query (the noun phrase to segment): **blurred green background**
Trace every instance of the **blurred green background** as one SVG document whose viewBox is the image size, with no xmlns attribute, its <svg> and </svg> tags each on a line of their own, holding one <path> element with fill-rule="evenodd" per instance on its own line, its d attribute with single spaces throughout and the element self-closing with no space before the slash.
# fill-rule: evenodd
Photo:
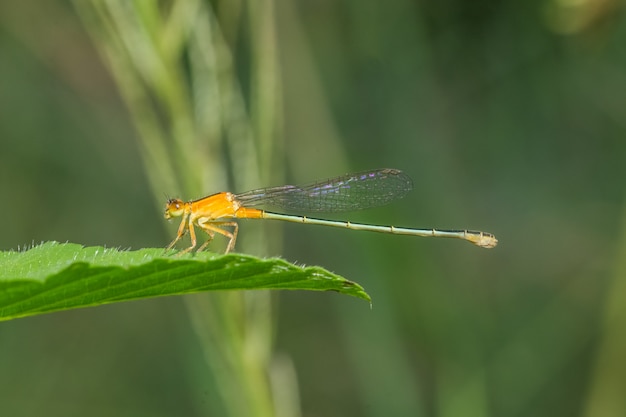
<svg viewBox="0 0 626 417">
<path fill-rule="evenodd" d="M 317 227 L 241 223 L 239 250 L 259 255 L 277 255 L 300 264 L 319 265 L 364 285 L 374 300 L 371 311 L 366 303 L 330 293 L 237 294 L 156 299 L 0 322 L 0 415 L 15 416 L 224 416 L 228 415 L 337 416 L 626 416 L 626 229 L 622 181 L 626 174 L 626 20 L 620 0 L 448 1 L 443 2 L 320 0 L 73 2 L 0 2 L 0 191 L 3 213 L 0 225 L 0 250 L 16 249 L 49 240 L 126 248 L 165 247 L 178 226 L 162 220 L 164 194 L 190 199 L 226 189 L 238 192 L 257 187 L 312 180 L 375 167 L 401 168 L 414 178 L 415 192 L 389 207 L 336 217 L 399 226 L 480 229 L 496 234 L 500 246 L 486 251 L 462 242 L 363 233 Z M 233 369 L 244 369 L 248 359 L 258 360 L 257 379 L 224 382 Z M 234 349 L 220 336 L 219 323 L 230 323 L 243 342 Z M 247 398 L 273 399 L 265 411 L 233 407 Z M 211 349 L 220 342 L 231 362 L 223 365 Z M 227 296 L 239 299 L 218 309 L 204 310 L 199 305 L 218 306 Z"/>
</svg>

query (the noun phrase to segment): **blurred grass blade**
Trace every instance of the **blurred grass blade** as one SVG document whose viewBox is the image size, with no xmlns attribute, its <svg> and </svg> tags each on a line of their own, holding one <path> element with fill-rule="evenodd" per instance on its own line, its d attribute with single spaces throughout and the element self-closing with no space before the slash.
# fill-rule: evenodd
<svg viewBox="0 0 626 417">
<path fill-rule="evenodd" d="M 181 257 L 163 256 L 163 249 L 154 248 L 131 251 L 49 242 L 23 252 L 0 252 L 0 321 L 55 311 L 65 310 L 151 297 L 220 290 L 287 289 L 326 291 L 331 290 L 369 300 L 368 296 L 359 285 L 318 267 L 299 267 L 277 258 L 262 259 L 240 254 L 219 255 L 203 253 Z"/>
</svg>

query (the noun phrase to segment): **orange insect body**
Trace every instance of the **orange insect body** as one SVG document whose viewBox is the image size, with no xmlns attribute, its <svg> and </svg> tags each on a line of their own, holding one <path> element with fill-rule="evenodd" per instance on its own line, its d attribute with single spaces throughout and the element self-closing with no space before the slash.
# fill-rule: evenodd
<svg viewBox="0 0 626 417">
<path fill-rule="evenodd" d="M 197 242 L 194 225 L 196 225 L 205 231 L 211 238 L 197 250 L 202 251 L 213 238 L 216 232 L 230 239 L 226 251 L 227 253 L 234 248 L 238 229 L 238 223 L 228 220 L 236 218 L 263 218 L 263 210 L 243 207 L 231 192 L 222 192 L 194 201 L 184 202 L 179 199 L 170 199 L 167 203 L 165 213 L 165 219 L 183 216 L 176 238 L 167 248 L 169 250 L 181 239 L 188 229 L 191 237 L 191 245 L 181 253 L 191 252 L 196 246 Z M 234 228 L 232 232 L 222 228 L 225 226 Z"/>
</svg>

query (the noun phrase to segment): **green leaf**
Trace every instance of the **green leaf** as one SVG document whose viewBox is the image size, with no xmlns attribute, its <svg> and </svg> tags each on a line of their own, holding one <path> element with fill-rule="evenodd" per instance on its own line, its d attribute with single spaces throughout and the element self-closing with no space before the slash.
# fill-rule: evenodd
<svg viewBox="0 0 626 417">
<path fill-rule="evenodd" d="M 0 252 L 0 321 L 55 311 L 65 310 L 151 297 L 220 290 L 284 289 L 295 290 L 335 291 L 370 301 L 368 294 L 357 284 L 318 267 L 300 267 L 277 258 L 263 259 L 241 254 L 218 255 L 206 252 L 181 256 L 165 255 L 163 249 L 152 248 L 130 251 L 99 247 L 86 247 L 76 244 L 48 242 L 23 252 L 16 251 Z"/>
</svg>

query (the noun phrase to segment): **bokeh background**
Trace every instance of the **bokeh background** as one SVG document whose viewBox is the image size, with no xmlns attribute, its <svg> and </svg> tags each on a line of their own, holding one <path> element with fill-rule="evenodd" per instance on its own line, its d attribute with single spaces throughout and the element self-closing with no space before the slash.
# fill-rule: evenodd
<svg viewBox="0 0 626 417">
<path fill-rule="evenodd" d="M 266 1 L 26 1 L 0 2 L 0 250 L 18 249 L 49 240 L 134 249 L 166 246 L 178 227 L 161 219 L 164 195 L 193 198 L 226 189 L 238 192 L 257 187 L 307 181 L 370 168 L 395 167 L 414 178 L 415 192 L 389 207 L 335 217 L 398 226 L 482 229 L 496 234 L 501 245 L 486 251 L 463 242 L 372 234 L 297 225 L 263 225 L 241 222 L 239 250 L 263 256 L 276 255 L 300 264 L 319 265 L 365 285 L 374 306 L 333 293 L 232 294 L 163 298 L 47 315 L 0 323 L 0 414 L 10 416 L 226 416 L 230 415 L 325 416 L 626 416 L 626 232 L 623 179 L 626 175 L 626 17 L 620 0 L 445 1 L 271 0 Z M 240 344 L 220 335 L 226 322 Z M 254 361 L 253 377 L 241 370 Z"/>
</svg>

